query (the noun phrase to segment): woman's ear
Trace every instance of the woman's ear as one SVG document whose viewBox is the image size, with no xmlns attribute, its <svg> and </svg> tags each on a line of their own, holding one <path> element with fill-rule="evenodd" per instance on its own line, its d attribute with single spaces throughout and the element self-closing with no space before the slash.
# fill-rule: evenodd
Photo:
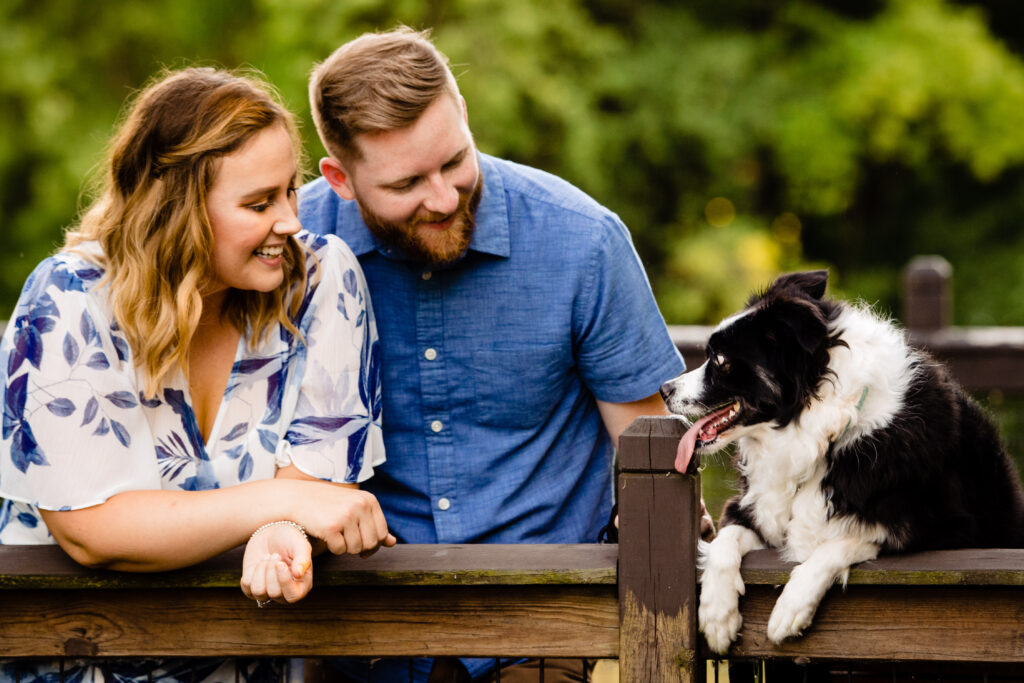
<svg viewBox="0 0 1024 683">
<path fill-rule="evenodd" d="M 319 165 L 321 173 L 332 188 L 340 197 L 347 200 L 351 200 L 355 199 L 355 195 L 351 182 L 351 177 L 339 161 L 331 157 L 326 157 L 320 160 Z"/>
</svg>

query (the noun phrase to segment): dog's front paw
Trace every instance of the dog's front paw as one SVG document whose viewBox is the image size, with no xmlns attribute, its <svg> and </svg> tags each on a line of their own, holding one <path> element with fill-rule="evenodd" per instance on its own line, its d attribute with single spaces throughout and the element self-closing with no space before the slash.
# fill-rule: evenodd
<svg viewBox="0 0 1024 683">
<path fill-rule="evenodd" d="M 774 644 L 779 645 L 788 638 L 800 635 L 811 623 L 818 604 L 817 596 L 809 594 L 791 581 L 783 591 L 771 613 L 767 627 L 767 636 Z"/>
<path fill-rule="evenodd" d="M 738 610 L 739 596 L 745 591 L 738 568 L 731 567 L 714 572 L 705 571 L 702 580 L 698 618 L 700 627 L 710 648 L 718 654 L 724 654 L 739 633 L 742 622 L 742 616 Z"/>
</svg>

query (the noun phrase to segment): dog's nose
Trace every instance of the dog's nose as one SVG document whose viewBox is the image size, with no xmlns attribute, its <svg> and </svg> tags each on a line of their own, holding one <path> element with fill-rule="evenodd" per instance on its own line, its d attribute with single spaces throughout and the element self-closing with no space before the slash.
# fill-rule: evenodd
<svg viewBox="0 0 1024 683">
<path fill-rule="evenodd" d="M 659 390 L 662 397 L 664 401 L 668 401 L 674 393 L 675 390 L 672 380 L 661 385 Z"/>
</svg>

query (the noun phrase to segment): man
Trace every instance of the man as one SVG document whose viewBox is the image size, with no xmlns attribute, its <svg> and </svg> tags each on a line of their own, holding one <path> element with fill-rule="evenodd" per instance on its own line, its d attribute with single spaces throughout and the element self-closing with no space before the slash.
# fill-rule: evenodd
<svg viewBox="0 0 1024 683">
<path fill-rule="evenodd" d="M 391 530 L 404 543 L 575 543 L 595 541 L 612 508 L 612 449 L 622 431 L 638 416 L 665 413 L 658 386 L 683 371 L 683 362 L 670 339 L 625 226 L 616 216 L 574 187 L 551 175 L 478 152 L 469 129 L 466 106 L 445 58 L 423 33 L 404 28 L 363 36 L 341 47 L 313 71 L 310 93 L 316 127 L 330 156 L 319 163 L 323 177 L 302 189 L 299 218 L 308 230 L 339 234 L 359 257 L 368 282 L 382 345 L 383 419 L 387 460 L 367 486 L 380 500 Z M 489 662 L 467 661 L 472 676 L 486 672 Z M 545 680 L 557 680 L 549 668 Z"/>
</svg>

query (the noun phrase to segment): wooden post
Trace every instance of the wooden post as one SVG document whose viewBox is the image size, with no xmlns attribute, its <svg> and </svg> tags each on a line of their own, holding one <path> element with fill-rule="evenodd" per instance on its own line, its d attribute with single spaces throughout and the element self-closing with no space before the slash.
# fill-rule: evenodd
<svg viewBox="0 0 1024 683">
<path fill-rule="evenodd" d="M 696 461 L 685 476 L 674 471 L 674 463 L 677 445 L 685 430 L 683 424 L 674 418 L 640 417 L 621 436 L 618 456 L 619 554 L 620 645 L 619 660 L 621 683 L 695 682 L 704 680 L 703 662 L 698 657 L 696 618 L 696 542 L 699 536 L 700 481 Z"/>
<path fill-rule="evenodd" d="M 952 310 L 950 287 L 952 276 L 952 265 L 941 256 L 917 256 L 911 260 L 904 271 L 903 318 L 905 326 L 911 331 L 932 331 L 944 329 L 951 324 Z"/>
</svg>

